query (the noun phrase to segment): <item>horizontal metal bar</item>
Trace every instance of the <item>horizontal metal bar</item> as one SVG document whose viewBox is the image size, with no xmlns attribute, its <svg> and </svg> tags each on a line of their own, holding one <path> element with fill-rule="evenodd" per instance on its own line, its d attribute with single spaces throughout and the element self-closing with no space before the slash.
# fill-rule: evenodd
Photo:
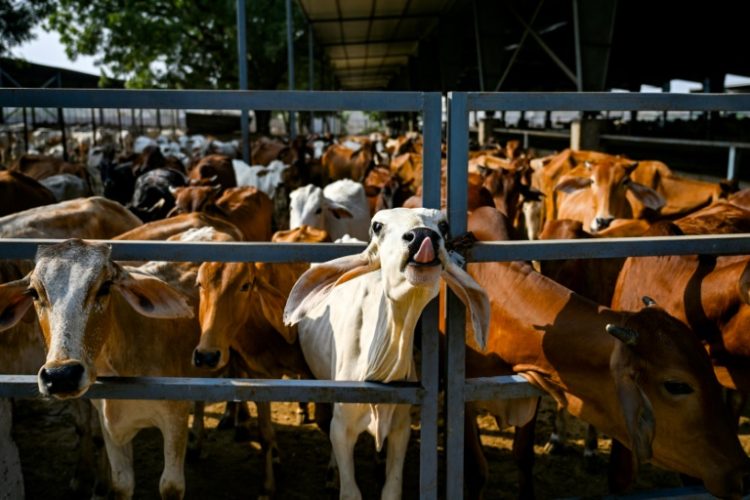
<svg viewBox="0 0 750 500">
<path fill-rule="evenodd" d="M 540 389 L 532 385 L 523 377 L 519 375 L 513 375 L 511 376 L 502 376 L 475 378 L 467 379 L 464 388 L 465 401 L 480 401 L 504 399 L 513 399 L 535 397 L 547 394 Z"/>
<path fill-rule="evenodd" d="M 21 107 L 102 108 L 194 109 L 231 110 L 245 109 L 311 111 L 348 110 L 421 111 L 423 103 L 423 93 L 415 92 L 319 91 L 250 91 L 228 90 L 223 91 L 201 90 L 132 90 L 110 89 L 0 89 L 0 107 Z"/>
<path fill-rule="evenodd" d="M 83 397 L 87 398 L 169 400 L 216 401 L 308 401 L 327 402 L 420 404 L 423 390 L 417 383 L 386 384 L 375 382 L 359 382 L 316 380 L 276 380 L 254 379 L 194 378 L 162 377 L 99 377 Z M 39 397 L 37 375 L 0 375 L 0 397 L 33 398 Z"/>
<path fill-rule="evenodd" d="M 750 149 L 750 143 L 744 142 L 715 141 L 691 139 L 666 138 L 633 136 L 623 136 L 612 134 L 603 134 L 599 136 L 601 140 L 616 142 L 627 142 L 644 143 L 671 146 L 680 146 L 726 148 L 733 147 L 746 149 Z"/>
<path fill-rule="evenodd" d="M 322 18 L 309 18 L 309 22 L 312 24 L 337 23 L 357 22 L 380 21 L 399 21 L 405 19 L 428 19 L 439 18 L 440 12 L 429 12 L 427 13 L 410 14 L 388 15 L 362 16 Z"/>
<path fill-rule="evenodd" d="M 682 94 L 660 93 L 561 92 L 557 93 L 525 92 L 483 93 L 471 92 L 467 94 L 469 110 L 526 111 L 625 111 L 629 110 L 638 111 L 711 111 L 715 110 L 732 111 L 750 111 L 750 94 Z"/>
<path fill-rule="evenodd" d="M 151 260 L 183 262 L 292 262 L 321 262 L 363 251 L 366 247 L 362 244 L 344 244 L 322 243 L 318 244 L 251 242 L 224 242 L 218 243 L 190 242 L 140 241 L 88 240 L 92 242 L 105 243 L 111 245 L 113 259 L 130 261 Z M 0 239 L 0 259 L 32 259 L 36 256 L 37 246 L 56 244 L 66 240 L 54 239 Z"/>
<path fill-rule="evenodd" d="M 728 255 L 750 254 L 750 235 L 744 234 L 722 235 L 672 236 L 630 238 L 607 238 L 587 240 L 560 240 L 485 242 L 476 244 L 470 251 L 468 260 L 474 262 L 508 261 L 519 260 L 548 260 L 606 258 L 616 258 L 632 256 L 684 255 L 701 254 Z"/>
<path fill-rule="evenodd" d="M 534 137 L 539 137 L 561 139 L 569 139 L 571 133 L 562 131 L 560 132 L 545 130 L 516 129 L 506 128 L 494 128 L 492 132 L 504 134 Z"/>
</svg>

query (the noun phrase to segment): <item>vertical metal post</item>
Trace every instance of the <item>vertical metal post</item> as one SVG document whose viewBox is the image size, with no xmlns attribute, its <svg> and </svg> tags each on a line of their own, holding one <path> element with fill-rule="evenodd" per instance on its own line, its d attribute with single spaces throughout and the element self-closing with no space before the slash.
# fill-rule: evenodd
<svg viewBox="0 0 750 500">
<path fill-rule="evenodd" d="M 5 116 L 4 107 L 0 107 L 0 124 L 4 124 L 5 122 Z M 0 68 L 0 88 L 4 87 L 3 82 L 3 71 L 1 66 Z"/>
<path fill-rule="evenodd" d="M 313 46 L 314 40 L 312 23 L 308 23 L 308 71 L 309 89 L 310 91 L 314 90 L 314 62 L 315 64 Z M 309 133 L 311 134 L 313 133 L 314 123 L 314 112 L 310 110 Z"/>
<path fill-rule="evenodd" d="M 295 90 L 294 60 L 293 35 L 292 3 L 291 0 L 286 0 L 286 20 L 287 38 L 288 68 L 289 90 Z M 296 129 L 295 112 L 290 110 L 289 113 L 289 135 L 290 139 L 294 139 L 296 135 Z"/>
<path fill-rule="evenodd" d="M 246 0 L 237 0 L 237 26 L 238 48 L 239 82 L 239 90 L 248 90 L 247 46 L 246 31 Z M 244 162 L 250 164 L 249 116 L 249 111 L 246 109 L 241 109 L 242 154 Z"/>
<path fill-rule="evenodd" d="M 481 49 L 481 43 L 479 31 L 479 25 L 477 8 L 476 4 L 477 0 L 472 0 L 474 27 L 475 40 L 476 46 L 476 51 L 478 67 L 479 85 L 480 91 L 484 92 L 484 87 L 483 64 Z"/>
<path fill-rule="evenodd" d="M 58 120 L 58 124 L 60 128 L 61 132 L 62 143 L 63 153 L 63 157 L 64 161 L 68 161 L 69 159 L 67 139 L 66 128 L 64 113 L 64 109 L 58 107 L 57 110 Z M 57 77 L 57 87 L 62 89 L 62 81 L 61 74 L 62 73 L 58 72 Z"/>
<path fill-rule="evenodd" d="M 727 179 L 733 180 L 736 179 L 737 174 L 736 169 L 736 148 L 733 144 L 729 149 L 728 156 Z"/>
<path fill-rule="evenodd" d="M 162 129 L 161 111 L 158 107 L 156 110 L 156 127 L 158 130 L 158 134 L 160 137 Z"/>
<path fill-rule="evenodd" d="M 91 108 L 90 112 L 91 116 L 92 138 L 92 142 L 95 147 L 97 145 L 96 138 L 96 126 L 95 109 Z"/>
<path fill-rule="evenodd" d="M 27 108 L 23 107 L 22 111 L 23 119 L 24 141 L 24 149 L 26 153 L 28 153 L 29 147 L 29 136 L 27 116 Z"/>
<path fill-rule="evenodd" d="M 124 150 L 124 144 L 122 130 L 123 129 L 122 124 L 122 118 L 121 109 L 117 108 L 116 112 L 117 114 L 118 136 L 118 143 L 122 151 L 123 148 Z"/>
<path fill-rule="evenodd" d="M 439 379 L 439 354 L 438 323 L 439 305 L 437 299 L 429 304 L 422 316 L 422 364 L 421 377 L 424 394 L 421 410 L 420 439 L 420 497 L 423 500 L 438 498 L 438 485 L 437 426 Z M 440 93 L 425 93 L 423 105 L 424 168 L 423 185 L 423 207 L 440 209 L 441 141 L 442 102 Z"/>
<path fill-rule="evenodd" d="M 582 66 L 582 58 L 580 34 L 580 26 L 579 17 L 578 0 L 572 0 L 574 31 L 575 54 L 576 60 L 576 87 L 579 92 L 583 91 Z"/>
<path fill-rule="evenodd" d="M 465 309 L 454 293 L 448 291 L 446 327 L 447 331 L 446 388 L 447 422 L 446 465 L 447 474 L 445 499 L 463 498 L 464 470 L 464 406 L 465 362 Z M 448 213 L 449 223 L 453 234 L 463 234 L 466 230 L 468 175 L 468 124 L 467 93 L 449 93 L 448 170 L 447 174 L 448 188 Z"/>
</svg>

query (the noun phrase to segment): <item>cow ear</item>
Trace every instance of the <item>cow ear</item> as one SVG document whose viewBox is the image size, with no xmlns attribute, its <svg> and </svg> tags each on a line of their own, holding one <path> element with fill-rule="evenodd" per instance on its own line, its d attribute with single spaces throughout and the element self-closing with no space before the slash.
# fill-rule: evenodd
<svg viewBox="0 0 750 500">
<path fill-rule="evenodd" d="M 627 165 L 623 166 L 626 173 L 626 175 L 630 175 L 638 166 L 639 162 L 632 162 Z"/>
<path fill-rule="evenodd" d="M 22 279 L 0 285 L 0 331 L 6 330 L 16 325 L 26 313 L 33 303 L 33 297 L 29 295 L 28 290 L 30 280 L 28 275 Z"/>
<path fill-rule="evenodd" d="M 352 212 L 347 208 L 337 203 L 333 202 L 326 202 L 326 208 L 336 219 L 349 218 L 353 218 Z"/>
<path fill-rule="evenodd" d="M 155 278 L 135 273 L 130 273 L 119 267 L 113 283 L 113 288 L 119 291 L 122 296 L 136 312 L 144 316 L 153 318 L 164 319 L 192 318 L 194 314 L 193 309 L 185 296 L 163 281 Z"/>
<path fill-rule="evenodd" d="M 459 298 L 470 311 L 471 323 L 477 345 L 484 351 L 487 341 L 490 318 L 490 303 L 487 294 L 475 280 L 465 271 L 451 259 L 448 259 L 449 262 L 442 274 L 442 275 L 449 287 Z"/>
<path fill-rule="evenodd" d="M 311 267 L 298 279 L 291 291 L 284 310 L 284 324 L 293 325 L 299 322 L 306 314 L 324 301 L 336 285 L 338 285 L 364 274 L 380 268 L 380 260 L 375 253 L 373 243 L 362 253 L 343 257 Z"/>
<path fill-rule="evenodd" d="M 260 298 L 261 308 L 266 319 L 281 335 L 290 345 L 296 341 L 297 335 L 296 327 L 285 325 L 282 319 L 283 317 L 286 298 L 278 289 L 257 275 L 254 284 L 254 289 Z"/>
<path fill-rule="evenodd" d="M 629 329 L 607 325 L 607 332 L 613 335 L 618 339 L 610 357 L 610 369 L 614 382 L 629 440 L 629 448 L 632 450 L 636 466 L 649 460 L 652 456 L 652 444 L 655 432 L 655 422 L 652 406 L 648 398 L 638 384 L 638 356 L 633 348 L 637 345 L 638 337 L 637 333 Z"/>
<path fill-rule="evenodd" d="M 632 181 L 627 184 L 628 188 L 644 206 L 654 211 L 659 211 L 667 203 L 663 196 L 652 189 L 642 184 Z"/>
<path fill-rule="evenodd" d="M 582 189 L 591 185 L 593 181 L 590 177 L 565 175 L 555 187 L 554 190 L 559 191 L 566 193 L 571 193 L 577 190 Z"/>
</svg>

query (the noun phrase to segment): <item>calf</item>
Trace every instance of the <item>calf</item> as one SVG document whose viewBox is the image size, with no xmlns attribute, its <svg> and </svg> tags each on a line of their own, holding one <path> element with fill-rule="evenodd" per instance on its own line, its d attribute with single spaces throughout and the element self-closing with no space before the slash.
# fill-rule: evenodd
<svg viewBox="0 0 750 500">
<path fill-rule="evenodd" d="M 238 186 L 233 165 L 233 161 L 229 156 L 213 154 L 202 158 L 190 171 L 188 175 L 190 185 L 217 185 L 224 189 Z"/>
<path fill-rule="evenodd" d="M 308 185 L 297 189 L 290 194 L 290 226 L 294 228 L 306 225 L 326 230 L 332 239 L 337 239 L 346 234 L 362 240 L 368 239 L 369 209 L 363 185 L 347 179 L 332 183 L 323 189 L 313 185 Z"/>
<path fill-rule="evenodd" d="M 231 360 L 253 378 L 279 378 L 285 376 L 312 378 L 296 338 L 296 328 L 285 326 L 282 322 L 283 308 L 289 292 L 296 281 L 310 265 L 306 263 L 264 264 L 260 263 L 209 263 L 201 264 L 196 283 L 200 292 L 199 318 L 201 326 L 201 337 L 193 355 L 193 362 L 196 367 L 215 371 L 224 369 Z M 271 422 L 270 402 L 257 402 L 257 407 L 265 460 L 264 494 L 272 494 L 276 488 L 273 466 L 278 457 L 276 437 Z M 284 235 L 284 241 L 307 242 L 308 229 L 304 226 Z M 319 240 L 318 235 L 313 233 L 311 240 Z"/>
<path fill-rule="evenodd" d="M 414 329 L 423 308 L 439 293 L 441 275 L 471 310 L 472 323 L 479 345 L 484 344 L 489 312 L 486 295 L 464 271 L 454 263 L 444 245 L 449 232 L 445 216 L 436 210 L 400 208 L 378 212 L 373 218 L 369 246 L 363 253 L 338 259 L 313 267 L 302 276 L 291 291 L 284 313 L 285 325 L 298 325 L 298 335 L 305 358 L 313 374 L 320 379 L 388 382 L 417 379 L 412 355 Z M 367 430 L 375 437 L 376 446 L 379 451 L 387 438 L 386 478 L 381 498 L 401 498 L 402 468 L 410 433 L 409 405 L 373 404 L 335 404 L 330 429 L 330 437 L 340 474 L 341 498 L 362 498 L 354 478 L 353 448 L 359 434 Z"/>
<path fill-rule="evenodd" d="M 490 293 L 491 319 L 486 357 L 474 351 L 467 359 L 480 355 L 479 362 L 467 364 L 467 377 L 503 374 L 502 366 L 523 375 L 533 384 L 544 390 L 574 415 L 595 426 L 632 450 L 636 464 L 648 461 L 702 479 L 711 494 L 724 497 L 739 497 L 743 491 L 743 477 L 750 469 L 748 461 L 730 424 L 729 414 L 722 407 L 719 386 L 703 347 L 686 326 L 657 306 L 651 305 L 636 312 L 617 312 L 594 304 L 535 272 L 525 262 L 469 264 L 469 273 Z M 469 215 L 469 228 L 482 241 L 506 239 L 508 222 L 495 209 L 481 208 Z M 534 420 L 536 402 L 527 400 L 490 402 L 494 414 L 511 418 L 509 422 L 522 427 Z M 486 472 L 486 464 L 481 456 L 469 454 L 467 470 Z M 530 486 L 533 449 L 524 452 L 526 486 Z"/>
</svg>

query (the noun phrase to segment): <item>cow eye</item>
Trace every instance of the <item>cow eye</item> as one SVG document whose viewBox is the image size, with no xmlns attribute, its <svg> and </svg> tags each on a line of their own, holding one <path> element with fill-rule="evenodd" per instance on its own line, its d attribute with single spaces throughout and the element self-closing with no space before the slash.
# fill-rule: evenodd
<svg viewBox="0 0 750 500">
<path fill-rule="evenodd" d="M 30 296 L 33 300 L 37 300 L 39 299 L 39 295 L 35 288 L 28 288 L 24 293 L 28 296 Z"/>
<path fill-rule="evenodd" d="M 447 222 L 446 221 L 442 221 L 438 224 L 438 228 L 444 238 L 447 238 L 449 234 L 449 226 Z"/>
<path fill-rule="evenodd" d="M 382 223 L 378 222 L 373 222 L 371 228 L 372 226 L 372 232 L 376 235 L 378 235 L 382 229 L 383 225 Z"/>
<path fill-rule="evenodd" d="M 250 282 L 246 282 L 248 283 L 244 283 L 240 289 L 240 291 L 244 292 L 248 292 L 250 290 L 251 284 Z"/>
<path fill-rule="evenodd" d="M 693 393 L 694 389 L 689 385 L 687 383 L 674 381 L 667 381 L 663 383 L 665 388 L 671 395 L 685 395 Z"/>
<path fill-rule="evenodd" d="M 316 215 L 319 215 L 322 211 L 322 207 L 319 207 L 315 212 Z"/>
<path fill-rule="evenodd" d="M 110 293 L 110 289 L 112 284 L 112 281 L 107 281 L 102 284 L 97 293 L 96 296 L 98 298 L 108 295 Z"/>
</svg>

